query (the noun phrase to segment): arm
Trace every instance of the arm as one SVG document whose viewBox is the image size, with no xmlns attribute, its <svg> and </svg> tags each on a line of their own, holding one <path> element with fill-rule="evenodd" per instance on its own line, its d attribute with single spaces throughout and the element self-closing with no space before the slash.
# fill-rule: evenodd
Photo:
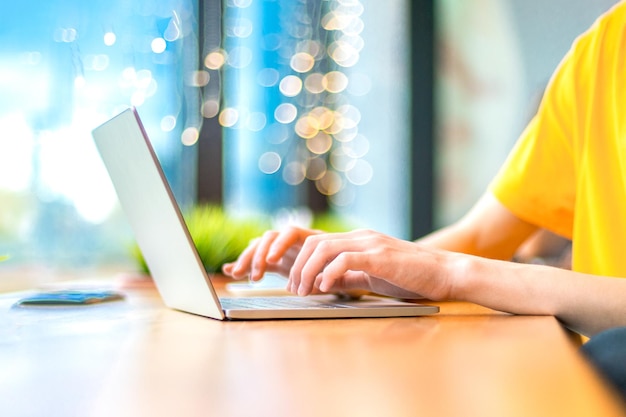
<svg viewBox="0 0 626 417">
<path fill-rule="evenodd" d="M 548 266 L 519 264 L 471 257 L 450 262 L 451 274 L 456 277 L 454 287 L 451 291 L 450 298 L 469 301 L 502 311 L 518 314 L 545 315 L 554 315 L 566 326 L 584 335 L 591 336 L 603 330 L 613 327 L 626 326 L 626 279 L 609 277 L 596 276 Z"/>
<path fill-rule="evenodd" d="M 513 314 L 554 315 L 567 326 L 583 334 L 592 335 L 607 328 L 626 324 L 626 280 L 588 275 L 546 266 L 518 264 L 501 260 L 511 258 L 517 247 L 537 228 L 517 218 L 491 196 L 487 194 L 466 217 L 456 224 L 414 242 L 410 242 L 367 230 L 360 230 L 347 233 L 329 234 L 303 229 L 291 228 L 281 232 L 270 231 L 244 251 L 237 262 L 225 266 L 224 272 L 238 279 L 250 274 L 253 279 L 259 279 L 265 271 L 275 271 L 289 277 L 287 289 L 300 295 L 307 295 L 315 291 L 330 292 L 363 289 L 390 296 L 405 298 L 424 297 L 435 300 L 454 299 L 468 301 Z"/>
<path fill-rule="evenodd" d="M 514 215 L 490 193 L 486 192 L 473 208 L 459 221 L 449 226 L 434 232 L 416 241 L 432 247 L 495 259 L 510 260 L 520 245 L 535 231 L 537 227 L 520 219 Z"/>
<path fill-rule="evenodd" d="M 494 309 L 515 314 L 538 315 L 554 315 L 568 327 L 589 337 L 607 328 L 626 325 L 626 279 L 595 276 L 548 266 L 521 264 L 442 250 L 418 243 L 401 240 L 370 231 L 361 230 L 343 234 L 324 234 L 312 236 L 306 240 L 290 271 L 288 289 L 301 295 L 308 295 L 315 289 L 325 292 L 365 289 L 387 295 L 406 298 L 421 296 L 434 300 L 459 300 L 472 302 Z"/>
</svg>

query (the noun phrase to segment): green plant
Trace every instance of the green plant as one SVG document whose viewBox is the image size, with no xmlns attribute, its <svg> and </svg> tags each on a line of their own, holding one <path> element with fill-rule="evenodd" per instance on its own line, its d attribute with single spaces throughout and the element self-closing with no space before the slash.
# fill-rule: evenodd
<svg viewBox="0 0 626 417">
<path fill-rule="evenodd" d="M 257 237 L 270 227 L 269 219 L 254 217 L 239 218 L 227 215 L 221 207 L 212 205 L 197 205 L 183 216 L 204 267 L 210 273 L 219 272 L 223 264 L 234 261 L 247 246 L 252 238 Z M 142 272 L 149 272 L 144 259 L 137 245 L 131 249 L 131 254 L 136 260 Z"/>
<path fill-rule="evenodd" d="M 340 232 L 345 232 L 355 229 L 344 217 L 332 212 L 325 212 L 323 213 L 317 213 L 314 215 L 311 227 L 317 230 L 321 230 L 325 232 L 333 233 Z"/>
<path fill-rule="evenodd" d="M 7 260 L 10 257 L 7 255 L 0 255 L 0 262 Z"/>
<path fill-rule="evenodd" d="M 220 207 L 203 205 L 194 208 L 185 219 L 203 264 L 208 272 L 219 272 L 224 263 L 234 261 L 247 246 L 252 239 L 257 237 L 270 227 L 270 223 L 268 219 L 257 217 L 237 218 L 227 215 Z"/>
</svg>

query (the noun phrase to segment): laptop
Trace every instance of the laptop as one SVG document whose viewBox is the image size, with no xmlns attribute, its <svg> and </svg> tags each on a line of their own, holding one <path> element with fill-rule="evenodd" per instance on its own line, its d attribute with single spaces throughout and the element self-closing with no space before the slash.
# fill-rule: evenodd
<svg viewBox="0 0 626 417">
<path fill-rule="evenodd" d="M 166 306 L 172 309 L 220 320 L 385 317 L 416 316 L 434 314 L 439 311 L 437 306 L 422 305 L 383 297 L 365 296 L 358 300 L 342 300 L 333 295 L 254 297 L 231 297 L 219 298 L 209 276 L 203 266 L 181 213 L 135 107 L 129 108 L 93 130 L 94 141 L 111 179 L 122 207 L 159 293 Z"/>
</svg>

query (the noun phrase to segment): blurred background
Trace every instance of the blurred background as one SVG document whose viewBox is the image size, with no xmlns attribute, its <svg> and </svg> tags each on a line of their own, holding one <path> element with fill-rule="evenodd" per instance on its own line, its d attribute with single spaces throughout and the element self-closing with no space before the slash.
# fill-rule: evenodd
<svg viewBox="0 0 626 417">
<path fill-rule="evenodd" d="M 128 106 L 137 107 L 182 210 L 202 204 L 217 205 L 233 216 L 267 215 L 279 223 L 285 219 L 307 225 L 319 213 L 331 214 L 352 227 L 366 227 L 411 240 L 459 218 L 481 195 L 535 109 L 547 80 L 575 38 L 616 0 L 422 0 L 162 0 L 29 1 L 0 4 L 0 198 L 0 259 L 0 290 L 25 287 L 72 274 L 81 277 L 133 267 L 132 235 L 92 141 L 91 130 Z"/>
</svg>

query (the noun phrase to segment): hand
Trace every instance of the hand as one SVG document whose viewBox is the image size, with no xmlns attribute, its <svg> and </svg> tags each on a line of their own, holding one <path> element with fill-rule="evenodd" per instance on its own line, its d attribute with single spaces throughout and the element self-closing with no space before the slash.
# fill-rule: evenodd
<svg viewBox="0 0 626 417">
<path fill-rule="evenodd" d="M 226 264 L 222 268 L 224 273 L 236 279 L 241 279 L 249 276 L 251 280 L 256 281 L 260 280 L 266 272 L 274 272 L 287 277 L 296 258 L 306 238 L 315 234 L 320 234 L 321 232 L 313 230 L 296 227 L 289 227 L 282 231 L 268 231 L 261 237 L 253 240 L 250 244 L 241 254 L 235 262 Z"/>
<path fill-rule="evenodd" d="M 327 234 L 311 230 L 292 227 L 280 232 L 270 231 L 251 243 L 235 262 L 224 266 L 224 272 L 237 279 L 250 275 L 251 280 L 259 280 L 265 272 L 275 272 L 289 278 L 287 289 L 300 295 L 306 295 L 316 292 L 341 292 L 359 289 L 400 298 L 421 298 L 442 299 L 447 297 L 449 292 L 448 283 L 443 267 L 446 256 L 452 256 L 445 252 L 427 248 L 415 243 L 393 238 L 376 232 L 363 230 L 345 233 Z"/>
<path fill-rule="evenodd" d="M 404 298 L 428 298 L 437 300 L 447 298 L 450 293 L 450 281 L 447 267 L 458 255 L 443 251 L 426 247 L 416 243 L 394 238 L 380 233 L 364 230 L 360 230 L 346 233 L 328 234 L 317 234 L 308 236 L 299 251 L 289 273 L 288 290 L 303 296 L 310 294 L 318 289 L 322 292 L 334 292 L 355 289 L 365 289 L 381 294 Z"/>
</svg>

